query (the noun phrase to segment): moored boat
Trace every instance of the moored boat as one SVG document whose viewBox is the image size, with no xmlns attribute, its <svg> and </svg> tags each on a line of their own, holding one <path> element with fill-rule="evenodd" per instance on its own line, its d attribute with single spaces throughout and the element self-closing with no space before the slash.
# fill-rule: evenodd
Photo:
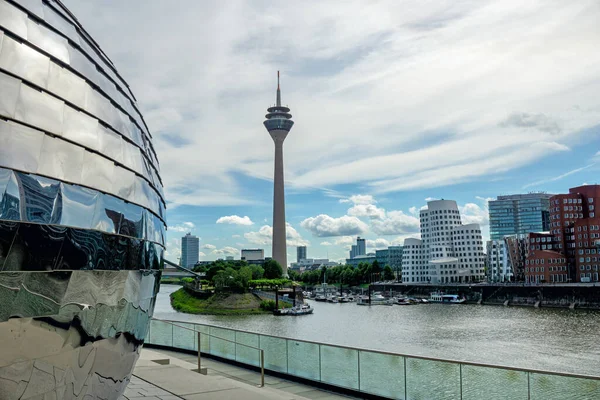
<svg viewBox="0 0 600 400">
<path fill-rule="evenodd" d="M 429 301 L 434 303 L 453 304 L 460 304 L 465 302 L 467 300 L 463 297 L 460 297 L 456 294 L 445 294 L 441 292 L 434 292 L 430 294 Z"/>
</svg>

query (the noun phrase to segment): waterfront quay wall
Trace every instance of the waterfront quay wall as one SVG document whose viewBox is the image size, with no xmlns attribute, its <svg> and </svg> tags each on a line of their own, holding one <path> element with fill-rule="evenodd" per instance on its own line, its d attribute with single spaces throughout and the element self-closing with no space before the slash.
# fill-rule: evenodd
<svg viewBox="0 0 600 400">
<path fill-rule="evenodd" d="M 377 291 L 412 297 L 428 298 L 430 293 L 438 291 L 450 294 L 457 294 L 465 297 L 469 303 L 486 304 L 492 305 L 546 307 L 573 308 L 600 309 L 600 284 L 555 284 L 535 285 L 513 284 L 460 284 L 450 285 L 390 283 L 386 284 L 374 284 L 370 286 L 371 291 Z"/>
</svg>

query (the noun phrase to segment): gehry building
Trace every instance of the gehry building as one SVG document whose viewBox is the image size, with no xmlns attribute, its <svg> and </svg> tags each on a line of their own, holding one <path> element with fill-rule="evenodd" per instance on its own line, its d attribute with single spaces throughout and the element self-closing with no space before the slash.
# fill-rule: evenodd
<svg viewBox="0 0 600 400">
<path fill-rule="evenodd" d="M 452 200 L 436 200 L 427 202 L 427 207 L 420 210 L 420 223 L 421 239 L 406 239 L 404 243 L 402 266 L 402 275 L 403 283 L 457 283 L 478 282 L 484 278 L 484 265 L 483 246 L 481 230 L 478 224 L 470 224 L 462 225 L 460 213 L 456 202 Z"/>
<path fill-rule="evenodd" d="M 23 399 L 117 399 L 125 389 L 145 338 L 153 309 L 162 267 L 165 235 L 165 205 L 157 158 L 150 133 L 137 107 L 135 97 L 108 57 L 61 2 L 53 0 L 0 0 L 0 337 L 3 341 L 0 356 L 0 398 Z"/>
</svg>

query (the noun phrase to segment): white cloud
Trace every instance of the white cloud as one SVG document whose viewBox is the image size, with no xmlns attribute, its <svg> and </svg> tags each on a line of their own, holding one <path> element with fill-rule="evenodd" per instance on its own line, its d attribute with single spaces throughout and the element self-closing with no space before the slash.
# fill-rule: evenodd
<svg viewBox="0 0 600 400">
<path fill-rule="evenodd" d="M 201 246 L 202 249 L 212 250 L 216 249 L 216 246 L 211 244 L 206 243 Z"/>
<path fill-rule="evenodd" d="M 347 210 L 347 214 L 351 216 L 362 217 L 367 217 L 371 219 L 383 219 L 385 216 L 385 210 L 376 206 L 372 204 L 358 204 Z"/>
<path fill-rule="evenodd" d="M 459 210 L 461 215 L 461 219 L 463 224 L 470 224 L 474 223 L 478 224 L 482 227 L 488 225 L 489 225 L 489 213 L 486 201 L 486 205 L 482 207 L 474 203 L 467 203 L 463 206 L 459 206 Z"/>
<path fill-rule="evenodd" d="M 320 243 L 323 246 L 332 246 L 333 244 L 333 243 L 326 241 L 324 241 Z"/>
<path fill-rule="evenodd" d="M 368 205 L 377 203 L 377 202 L 372 195 L 364 195 L 358 194 L 360 195 L 353 195 L 348 198 L 344 198 L 339 200 L 340 203 L 352 203 L 356 205 Z"/>
<path fill-rule="evenodd" d="M 543 184 L 560 180 L 566 177 L 577 173 L 590 168 L 596 165 L 596 163 L 594 162 L 583 167 L 577 168 L 562 174 L 561 175 L 546 179 L 541 180 L 527 184 L 523 186 L 524 189 L 527 188 L 535 186 L 539 186 Z M 597 157 L 598 153 L 596 153 Z"/>
<path fill-rule="evenodd" d="M 199 256 L 201 257 L 205 257 L 207 255 L 203 252 L 199 252 Z"/>
<path fill-rule="evenodd" d="M 374 232 L 380 235 L 394 235 L 418 232 L 420 227 L 419 219 L 413 215 L 408 215 L 401 211 L 391 211 L 386 214 L 385 218 L 378 220 L 373 220 L 371 223 L 371 227 Z"/>
<path fill-rule="evenodd" d="M 181 255 L 181 240 L 178 238 L 172 238 L 174 239 L 167 240 L 166 243 L 165 257 L 170 261 L 177 263 Z"/>
<path fill-rule="evenodd" d="M 247 241 L 252 244 L 261 245 L 272 245 L 272 235 L 273 231 L 271 226 L 267 225 L 263 225 L 258 231 L 250 232 L 245 233 L 244 236 Z M 286 238 L 287 246 L 306 246 L 310 244 L 310 242 L 302 238 L 302 237 L 296 230 L 293 226 L 286 222 Z"/>
<path fill-rule="evenodd" d="M 433 197 L 428 197 L 424 199 L 426 200 L 424 201 L 428 202 L 438 200 L 440 199 Z"/>
<path fill-rule="evenodd" d="M 228 246 L 227 246 L 220 249 L 214 249 L 211 253 L 211 254 L 219 256 L 235 255 L 240 254 L 240 250 L 236 248 Z"/>
<path fill-rule="evenodd" d="M 65 0 L 77 17 L 108 54 L 134 91 L 153 135 L 170 205 L 233 205 L 256 204 L 255 192 L 243 185 L 249 178 L 272 179 L 272 147 L 258 120 L 274 99 L 274 73 L 281 66 L 284 103 L 288 101 L 298 121 L 287 142 L 298 141 L 286 149 L 286 178 L 296 187 L 319 187 L 363 183 L 380 192 L 410 190 L 484 180 L 566 150 L 565 143 L 573 143 L 583 136 L 581 132 L 600 121 L 597 37 L 597 24 L 600 14 L 596 1 L 531 2 L 517 8 L 512 2 L 484 1 L 433 2 L 411 1 L 345 2 L 333 8 L 327 3 L 297 2 L 272 6 L 263 2 L 245 2 L 232 6 L 227 2 L 188 2 L 176 8 L 161 0 L 88 2 Z M 210 40 L 218 31 L 219 41 Z"/>
<path fill-rule="evenodd" d="M 216 222 L 218 224 L 231 224 L 238 225 L 249 226 L 254 224 L 248 216 L 241 217 L 237 215 L 232 215 L 228 216 L 224 216 L 219 218 Z"/>
<path fill-rule="evenodd" d="M 350 216 L 343 216 L 338 218 L 334 218 L 324 214 L 321 214 L 315 217 L 310 217 L 302 221 L 301 224 L 302 228 L 309 230 L 314 236 L 321 237 L 341 236 L 350 235 L 362 234 L 368 230 L 368 226 L 362 221 L 356 217 Z"/>
<path fill-rule="evenodd" d="M 232 238 L 239 238 L 242 236 L 238 234 L 234 234 L 233 236 L 232 234 Z"/>
<path fill-rule="evenodd" d="M 168 226 L 168 230 L 170 230 L 176 232 L 182 232 L 182 233 L 186 232 L 190 232 L 194 230 L 195 228 L 195 224 L 191 222 L 184 222 L 180 224 L 172 226 Z"/>
</svg>

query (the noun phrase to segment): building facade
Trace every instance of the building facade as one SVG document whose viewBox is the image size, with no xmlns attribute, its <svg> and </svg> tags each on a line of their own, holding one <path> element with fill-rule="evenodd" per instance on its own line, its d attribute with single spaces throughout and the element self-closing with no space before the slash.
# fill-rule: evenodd
<svg viewBox="0 0 600 400">
<path fill-rule="evenodd" d="M 164 262 L 166 209 L 159 165 L 152 137 L 130 88 L 113 63 L 62 1 L 0 1 L 0 281 L 2 310 L 0 314 L 1 359 L 0 366 L 0 399 L 119 399 L 125 390 L 145 340 L 155 304 Z"/>
<path fill-rule="evenodd" d="M 504 238 L 499 240 L 491 240 L 486 242 L 486 255 L 487 259 L 486 266 L 487 270 L 486 273 L 488 282 L 509 282 L 513 280 L 512 264 L 510 263 L 508 253 L 508 247 Z"/>
<path fill-rule="evenodd" d="M 525 282 L 529 283 L 578 282 L 598 282 L 598 276 L 600 264 L 600 255 L 598 251 L 600 243 L 600 217 L 596 215 L 595 207 L 600 201 L 600 185 L 586 185 L 569 189 L 569 194 L 560 194 L 550 197 L 550 231 L 543 234 L 531 234 L 528 241 L 528 249 L 525 270 Z"/>
<path fill-rule="evenodd" d="M 427 207 L 420 211 L 421 239 L 406 239 L 404 244 L 403 263 L 403 283 L 446 283 L 479 282 L 484 278 L 484 265 L 483 246 L 481 230 L 478 224 L 462 225 L 460 214 L 456 202 L 451 200 L 435 200 L 427 203 Z M 421 254 L 414 254 L 412 250 L 422 252 Z M 407 245 L 411 246 L 409 253 Z"/>
<path fill-rule="evenodd" d="M 244 260 L 249 262 L 252 261 L 256 261 L 263 260 L 263 262 L 265 258 L 264 255 L 264 249 L 242 249 L 241 252 L 241 260 Z"/>
<path fill-rule="evenodd" d="M 374 253 L 367 253 L 369 254 L 355 256 L 354 258 L 350 259 L 346 259 L 346 264 L 351 266 L 355 268 L 359 266 L 359 264 L 364 263 L 371 264 L 375 261 L 377 260 L 376 254 Z"/>
<path fill-rule="evenodd" d="M 187 233 L 181 240 L 181 258 L 180 265 L 184 267 L 189 268 L 193 267 L 199 260 L 199 238 L 191 233 Z"/>
<path fill-rule="evenodd" d="M 297 249 L 297 263 L 304 259 L 307 259 L 307 247 L 305 246 L 298 246 Z"/>
<path fill-rule="evenodd" d="M 544 193 L 531 193 L 502 196 L 498 196 L 496 200 L 490 200 L 488 204 L 490 225 L 490 240 L 498 240 L 507 235 L 522 234 L 526 234 L 530 232 L 540 232 L 549 230 L 549 211 L 550 205 L 549 201 L 552 195 Z"/>
</svg>

